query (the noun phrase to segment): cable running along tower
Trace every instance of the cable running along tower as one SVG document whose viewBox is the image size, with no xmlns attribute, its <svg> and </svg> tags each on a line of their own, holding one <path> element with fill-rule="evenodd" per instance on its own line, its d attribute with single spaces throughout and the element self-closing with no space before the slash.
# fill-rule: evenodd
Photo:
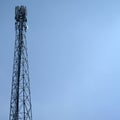
<svg viewBox="0 0 120 120">
<path fill-rule="evenodd" d="M 15 40 L 14 57 L 13 69 L 12 84 L 11 96 L 10 107 L 10 111 L 9 120 L 32 120 L 32 112 L 31 103 L 30 86 L 28 62 L 27 45 L 26 36 L 27 24 L 26 26 L 27 20 L 26 7 L 24 6 L 16 6 L 15 11 L 15 29 L 16 33 Z"/>
</svg>

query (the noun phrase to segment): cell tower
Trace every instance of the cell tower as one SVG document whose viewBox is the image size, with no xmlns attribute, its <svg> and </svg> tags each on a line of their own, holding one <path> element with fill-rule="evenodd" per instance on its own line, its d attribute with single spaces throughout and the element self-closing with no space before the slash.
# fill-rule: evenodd
<svg viewBox="0 0 120 120">
<path fill-rule="evenodd" d="M 12 82 L 11 98 L 10 105 L 10 111 L 9 120 L 32 120 L 32 112 L 31 101 L 30 86 L 28 62 L 27 45 L 26 36 L 27 24 L 26 26 L 27 21 L 26 12 L 26 7 L 24 6 L 16 6 L 15 11 L 15 29 L 16 33 L 14 55 L 13 71 Z"/>
</svg>

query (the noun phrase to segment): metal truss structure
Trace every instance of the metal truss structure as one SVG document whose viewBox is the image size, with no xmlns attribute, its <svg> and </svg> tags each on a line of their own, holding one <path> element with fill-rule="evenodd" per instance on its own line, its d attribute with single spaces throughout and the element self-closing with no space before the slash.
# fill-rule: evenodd
<svg viewBox="0 0 120 120">
<path fill-rule="evenodd" d="M 10 107 L 10 111 L 9 120 L 32 120 L 32 115 L 31 98 L 30 87 L 29 72 L 28 61 L 27 46 L 26 35 L 27 27 L 26 22 L 27 24 L 27 18 L 26 7 L 24 6 L 16 6 L 15 11 L 15 24 L 16 36 L 15 40 L 14 57 L 13 69 L 12 84 L 11 96 Z"/>
</svg>

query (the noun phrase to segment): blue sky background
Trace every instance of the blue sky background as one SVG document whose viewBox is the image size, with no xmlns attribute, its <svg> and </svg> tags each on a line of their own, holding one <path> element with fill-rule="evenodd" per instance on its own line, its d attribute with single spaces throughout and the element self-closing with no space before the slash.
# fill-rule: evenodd
<svg viewBox="0 0 120 120">
<path fill-rule="evenodd" d="M 8 120 L 9 114 L 10 99 L 13 58 L 15 36 L 14 23 L 14 10 L 16 5 L 26 5 L 28 10 L 28 23 L 29 29 L 27 33 L 29 60 L 30 72 L 31 86 L 32 98 L 33 116 L 33 120 L 120 120 L 120 1 L 118 0 L 23 0 L 0 0 L 0 120 Z"/>
</svg>

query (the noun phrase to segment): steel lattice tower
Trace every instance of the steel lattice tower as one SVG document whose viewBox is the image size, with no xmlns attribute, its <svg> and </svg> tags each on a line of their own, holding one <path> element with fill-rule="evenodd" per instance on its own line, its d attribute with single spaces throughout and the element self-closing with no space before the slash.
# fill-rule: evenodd
<svg viewBox="0 0 120 120">
<path fill-rule="evenodd" d="M 26 8 L 25 6 L 16 6 L 15 11 L 15 29 L 16 33 L 14 55 L 13 71 L 12 82 L 11 98 L 10 107 L 10 111 L 9 120 L 32 120 L 32 112 L 31 103 L 30 86 L 28 62 L 27 45 L 26 36 L 27 24 L 26 26 L 27 21 Z"/>
</svg>

